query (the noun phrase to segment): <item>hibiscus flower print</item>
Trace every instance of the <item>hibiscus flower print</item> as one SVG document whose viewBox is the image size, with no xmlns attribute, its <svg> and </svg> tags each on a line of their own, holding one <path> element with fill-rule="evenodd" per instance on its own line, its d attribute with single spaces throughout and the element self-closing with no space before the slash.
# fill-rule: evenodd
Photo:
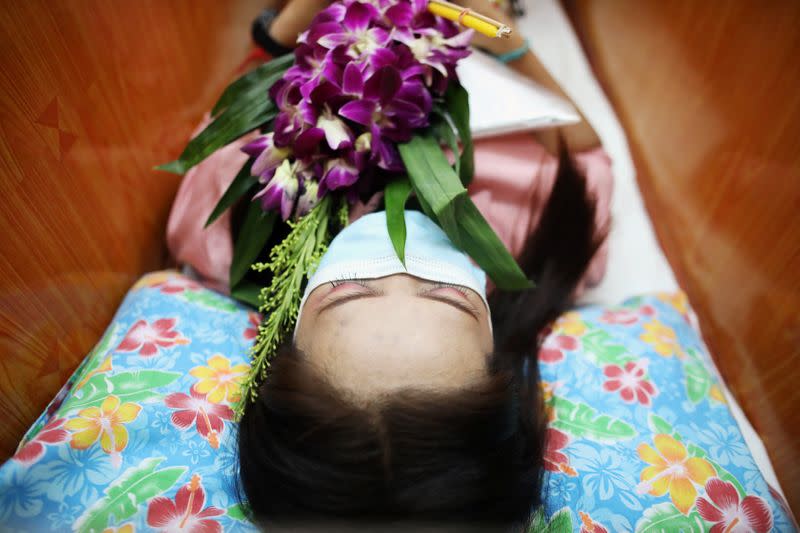
<svg viewBox="0 0 800 533">
<path fill-rule="evenodd" d="M 202 485 L 200 475 L 194 474 L 189 483 L 183 486 L 178 490 L 174 500 L 162 496 L 154 498 L 149 502 L 147 512 L 147 525 L 160 531 L 184 531 L 188 533 L 218 533 L 222 531 L 220 523 L 212 518 L 223 515 L 224 510 L 211 506 L 203 509 L 205 502 L 205 492 Z"/>
<path fill-rule="evenodd" d="M 635 362 L 630 361 L 623 367 L 614 364 L 606 365 L 603 370 L 604 374 L 608 379 L 603 383 L 603 389 L 609 392 L 619 392 L 620 396 L 624 402 L 629 403 L 637 402 L 645 406 L 651 406 L 651 398 L 655 397 L 658 393 L 657 387 L 646 378 L 648 359 L 641 359 Z"/>
<path fill-rule="evenodd" d="M 61 443 L 67 441 L 70 435 L 68 431 L 62 427 L 65 421 L 65 418 L 58 418 L 45 425 L 39 433 L 32 439 L 20 448 L 12 458 L 22 464 L 29 465 L 39 460 L 45 454 L 45 446 Z"/>
<path fill-rule="evenodd" d="M 640 494 L 647 493 L 654 496 L 663 496 L 668 492 L 675 507 L 686 516 L 694 504 L 697 493 L 695 484 L 703 486 L 709 478 L 716 476 L 716 472 L 713 466 L 705 459 L 698 457 L 688 457 L 685 446 L 670 435 L 658 434 L 654 438 L 655 450 L 647 444 L 643 443 L 638 446 L 637 450 L 641 459 L 650 465 L 642 470 L 637 490 Z"/>
<path fill-rule="evenodd" d="M 661 323 L 660 321 L 653 319 L 652 321 L 643 325 L 645 332 L 640 335 L 640 339 L 652 346 L 655 352 L 664 357 L 670 357 L 674 355 L 683 360 L 686 356 L 681 347 L 676 334 L 673 329 Z"/>
<path fill-rule="evenodd" d="M 224 431 L 224 420 L 232 421 L 233 411 L 226 405 L 210 403 L 203 394 L 192 388 L 189 395 L 182 393 L 175 393 L 168 395 L 165 399 L 165 404 L 170 408 L 179 409 L 171 414 L 171 422 L 180 429 L 184 430 L 195 424 L 196 431 L 209 442 L 210 446 L 215 449 L 219 448 L 219 435 Z"/>
<path fill-rule="evenodd" d="M 578 340 L 574 337 L 566 335 L 551 335 L 546 338 L 539 351 L 539 361 L 543 363 L 553 364 L 565 360 L 565 351 L 569 351 L 576 350 L 579 346 Z"/>
<path fill-rule="evenodd" d="M 652 306 L 647 305 L 634 309 L 623 308 L 614 310 L 605 310 L 599 320 L 607 324 L 618 325 L 633 325 L 639 320 L 640 316 L 655 316 L 655 311 Z"/>
<path fill-rule="evenodd" d="M 128 442 L 128 433 L 124 424 L 132 422 L 139 414 L 142 408 L 136 403 L 121 403 L 118 397 L 114 395 L 110 395 L 105 399 L 100 407 L 89 407 L 79 411 L 78 417 L 68 420 L 64 427 L 72 432 L 71 446 L 76 449 L 86 449 L 93 445 L 99 438 L 102 449 L 106 453 L 111 454 L 113 463 L 117 466 L 122 462 L 119 453 L 124 450 Z"/>
<path fill-rule="evenodd" d="M 244 331 L 243 335 L 246 340 L 252 340 L 256 338 L 258 334 L 258 329 L 261 319 L 260 314 L 255 312 L 248 312 L 248 326 Z"/>
<path fill-rule="evenodd" d="M 217 353 L 209 359 L 206 366 L 193 367 L 190 371 L 191 375 L 201 379 L 192 388 L 200 394 L 207 394 L 206 399 L 212 403 L 220 403 L 224 402 L 235 403 L 240 400 L 240 386 L 250 366 L 244 363 L 231 366 L 229 359 Z"/>
<path fill-rule="evenodd" d="M 577 472 L 569 465 L 569 457 L 561 451 L 569 442 L 569 436 L 555 428 L 547 428 L 546 433 L 546 447 L 544 455 L 544 467 L 547 471 L 564 473 L 572 477 L 577 476 Z"/>
<path fill-rule="evenodd" d="M 185 290 L 196 290 L 203 287 L 197 282 L 171 271 L 164 271 L 151 274 L 144 277 L 134 285 L 133 289 L 148 288 L 158 288 L 162 293 L 171 294 L 179 293 Z"/>
<path fill-rule="evenodd" d="M 740 501 L 740 496 L 733 484 L 717 478 L 712 478 L 705 484 L 706 494 L 711 501 L 705 497 L 698 497 L 696 501 L 697 511 L 703 519 L 714 524 L 710 530 L 711 533 L 745 532 L 766 533 L 772 530 L 773 524 L 772 512 L 763 499 L 757 496 L 749 495 Z"/>
<path fill-rule="evenodd" d="M 115 350 L 119 352 L 137 352 L 144 357 L 156 356 L 160 348 L 166 348 L 171 346 L 188 344 L 189 340 L 183 337 L 180 332 L 174 329 L 177 322 L 177 318 L 164 318 L 155 321 L 151 324 L 144 320 L 139 320 L 132 326 Z"/>
</svg>

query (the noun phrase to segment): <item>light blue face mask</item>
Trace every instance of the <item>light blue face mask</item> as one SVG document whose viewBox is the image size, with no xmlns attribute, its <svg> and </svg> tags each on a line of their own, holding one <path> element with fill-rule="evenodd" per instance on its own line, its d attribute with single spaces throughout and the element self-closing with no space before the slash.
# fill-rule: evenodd
<svg viewBox="0 0 800 533">
<path fill-rule="evenodd" d="M 455 248 L 441 228 L 422 213 L 415 211 L 405 211 L 405 218 L 407 234 L 405 249 L 405 268 L 398 258 L 388 234 L 385 212 L 376 212 L 362 217 L 347 227 L 334 238 L 307 286 L 301 304 L 300 310 L 310 294 L 315 288 L 332 281 L 359 279 L 374 279 L 396 274 L 405 273 L 425 280 L 462 286 L 470 289 L 479 295 L 486 304 L 486 274 L 473 264 L 467 255 Z"/>
</svg>

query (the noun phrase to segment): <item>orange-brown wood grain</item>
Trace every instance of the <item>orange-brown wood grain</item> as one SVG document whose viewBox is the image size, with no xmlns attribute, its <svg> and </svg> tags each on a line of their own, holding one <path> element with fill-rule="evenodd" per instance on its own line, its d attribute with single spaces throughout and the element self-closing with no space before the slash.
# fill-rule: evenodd
<svg viewBox="0 0 800 533">
<path fill-rule="evenodd" d="M 266 2 L 254 0 L 220 2 L 212 0 L 70 1 L 29 0 L 24 2 L 4 2 L 0 10 L 0 413 L 0 460 L 10 455 L 25 430 L 41 412 L 102 333 L 125 291 L 141 273 L 165 265 L 164 227 L 180 177 L 152 170 L 153 166 L 176 157 L 194 127 L 228 81 L 250 47 L 249 24 Z"/>
<path fill-rule="evenodd" d="M 796 514 L 800 509 L 800 255 L 800 9 L 800 3 L 776 1 L 699 2 L 688 0 L 662 2 L 569 0 L 567 6 L 591 60 L 629 136 L 643 194 L 658 235 L 668 257 L 699 316 L 704 335 L 725 378 L 767 446 L 783 488 Z"/>
</svg>

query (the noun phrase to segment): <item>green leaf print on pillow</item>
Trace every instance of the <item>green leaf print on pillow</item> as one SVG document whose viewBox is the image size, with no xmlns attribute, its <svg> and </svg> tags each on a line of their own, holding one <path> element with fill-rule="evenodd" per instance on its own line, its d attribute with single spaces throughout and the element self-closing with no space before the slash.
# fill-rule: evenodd
<svg viewBox="0 0 800 533">
<path fill-rule="evenodd" d="M 75 523 L 75 528 L 81 532 L 101 532 L 107 527 L 110 517 L 114 516 L 117 523 L 133 516 L 137 511 L 140 505 L 148 500 L 169 490 L 188 469 L 186 466 L 172 467 L 159 470 L 154 470 L 166 458 L 160 457 L 145 459 L 139 467 L 132 467 L 128 469 L 104 491 L 106 496 L 98 501 L 84 512 Z"/>
<path fill-rule="evenodd" d="M 702 533 L 706 530 L 704 522 L 697 512 L 693 512 L 687 516 L 682 514 L 672 503 L 659 503 L 650 508 L 645 510 L 643 516 L 636 524 L 636 533 L 672 533 L 676 532 L 689 533 Z"/>
<path fill-rule="evenodd" d="M 545 519 L 544 513 L 542 509 L 538 509 L 533 518 L 528 533 L 572 533 L 573 529 L 572 522 L 572 517 L 569 507 L 564 507 L 554 513 L 551 517 L 549 521 Z"/>
<path fill-rule="evenodd" d="M 610 443 L 633 438 L 638 434 L 633 426 L 619 419 L 603 414 L 599 414 L 597 410 L 585 403 L 576 403 L 564 398 L 554 396 L 550 402 L 555 414 L 555 418 L 550 425 L 578 438 L 585 438 L 599 442 Z"/>
<path fill-rule="evenodd" d="M 141 402 L 160 397 L 161 394 L 153 390 L 170 384 L 180 377 L 181 373 L 155 370 L 138 370 L 134 371 L 123 372 L 109 377 L 103 374 L 92 376 L 81 389 L 83 393 L 80 397 L 74 396 L 70 397 L 59 410 L 62 414 L 72 410 L 101 405 L 105 398 L 112 393 L 119 397 L 121 402 Z"/>
<path fill-rule="evenodd" d="M 182 295 L 185 300 L 191 303 L 198 304 L 202 306 L 230 313 L 237 311 L 238 307 L 231 299 L 221 296 L 210 290 L 205 289 L 200 290 L 184 291 Z"/>
<path fill-rule="evenodd" d="M 601 329 L 592 329 L 581 338 L 584 356 L 595 365 L 602 366 L 611 364 L 623 367 L 628 362 L 637 360 L 637 357 L 629 353 L 627 348 L 623 345 L 616 343 L 613 337 L 607 332 Z"/>
</svg>

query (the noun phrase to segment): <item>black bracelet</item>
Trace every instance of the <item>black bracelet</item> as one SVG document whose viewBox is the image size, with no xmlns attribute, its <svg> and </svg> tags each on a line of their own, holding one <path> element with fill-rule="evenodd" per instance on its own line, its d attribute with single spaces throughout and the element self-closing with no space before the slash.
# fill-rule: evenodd
<svg viewBox="0 0 800 533">
<path fill-rule="evenodd" d="M 253 22 L 251 28 L 251 35 L 254 42 L 261 48 L 273 57 L 277 57 L 291 52 L 293 48 L 284 46 L 274 40 L 269 34 L 269 29 L 272 23 L 279 13 L 273 8 L 265 8 Z"/>
</svg>

